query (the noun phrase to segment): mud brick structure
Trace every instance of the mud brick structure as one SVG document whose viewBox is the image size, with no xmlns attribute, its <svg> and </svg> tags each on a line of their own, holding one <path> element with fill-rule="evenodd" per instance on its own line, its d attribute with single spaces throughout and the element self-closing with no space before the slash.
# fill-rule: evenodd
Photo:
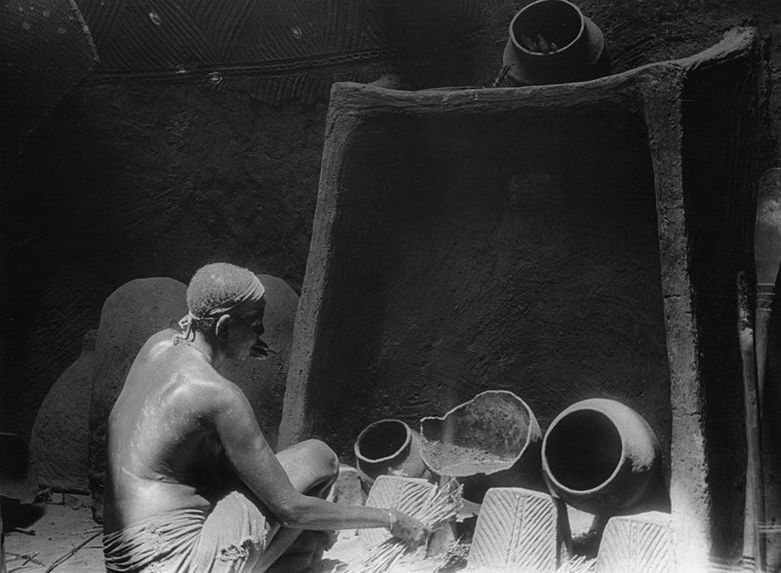
<svg viewBox="0 0 781 573">
<path fill-rule="evenodd" d="M 703 571 L 710 559 L 737 559 L 740 549 L 745 467 L 741 367 L 735 332 L 735 274 L 751 267 L 756 181 L 767 164 L 766 67 L 764 47 L 752 30 L 733 30 L 717 45 L 693 57 L 651 64 L 591 82 L 524 88 L 399 91 L 352 83 L 335 84 L 331 96 L 313 234 L 296 325 L 279 444 L 283 446 L 312 435 L 323 438 L 346 454 L 361 427 L 381 417 L 399 417 L 413 425 L 426 415 L 436 415 L 486 389 L 510 389 L 530 405 L 544 431 L 554 416 L 574 401 L 592 397 L 616 398 L 644 416 L 661 442 L 669 499 L 659 498 L 656 509 L 670 509 L 677 571 Z"/>
</svg>

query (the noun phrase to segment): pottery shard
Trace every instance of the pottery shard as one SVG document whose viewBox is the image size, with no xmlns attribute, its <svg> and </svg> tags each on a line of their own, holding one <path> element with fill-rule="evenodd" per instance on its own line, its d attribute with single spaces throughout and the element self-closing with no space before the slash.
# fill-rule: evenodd
<svg viewBox="0 0 781 573">
<path fill-rule="evenodd" d="M 95 346 L 97 331 L 91 330 L 84 335 L 81 355 L 60 376 L 49 391 L 37 413 L 31 436 L 31 454 L 38 469 L 38 484 L 58 489 L 77 491 L 88 491 L 88 420 L 93 378 L 95 370 Z"/>
</svg>

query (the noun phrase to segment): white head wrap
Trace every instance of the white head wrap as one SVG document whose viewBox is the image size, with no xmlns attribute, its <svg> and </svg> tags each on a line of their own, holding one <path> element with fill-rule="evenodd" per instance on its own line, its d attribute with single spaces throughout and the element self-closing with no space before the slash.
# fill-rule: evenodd
<svg viewBox="0 0 781 573">
<path fill-rule="evenodd" d="M 195 314 L 190 310 L 178 323 L 182 332 L 179 336 L 186 341 L 194 337 L 194 325 L 208 327 L 215 323 L 221 316 L 235 310 L 239 307 L 248 304 L 255 304 L 261 300 L 265 292 L 265 288 L 254 273 L 248 272 L 248 283 L 240 292 L 231 295 L 224 300 L 215 303 L 207 309 Z"/>
</svg>

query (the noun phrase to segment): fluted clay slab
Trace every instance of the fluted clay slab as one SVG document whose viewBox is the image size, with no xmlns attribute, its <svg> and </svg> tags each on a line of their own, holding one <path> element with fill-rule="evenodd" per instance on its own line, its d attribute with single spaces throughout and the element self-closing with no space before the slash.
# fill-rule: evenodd
<svg viewBox="0 0 781 573">
<path fill-rule="evenodd" d="M 672 573 L 674 569 L 674 560 L 670 522 L 670 515 L 662 512 L 648 512 L 634 515 L 613 517 L 609 521 L 604 531 L 597 559 L 595 573 Z"/>
<path fill-rule="evenodd" d="M 366 507 L 393 508 L 405 513 L 413 513 L 413 509 L 419 507 L 434 486 L 428 481 L 418 478 L 409 478 L 383 475 L 378 477 L 370 491 L 366 503 Z M 391 536 L 386 528 L 359 529 L 359 536 L 364 544 L 368 547 L 375 547 Z"/>
<path fill-rule="evenodd" d="M 557 508 L 550 495 L 521 488 L 492 488 L 487 492 L 481 508 L 468 558 L 469 571 L 503 571 L 545 573 L 557 571 L 559 539 Z"/>
</svg>

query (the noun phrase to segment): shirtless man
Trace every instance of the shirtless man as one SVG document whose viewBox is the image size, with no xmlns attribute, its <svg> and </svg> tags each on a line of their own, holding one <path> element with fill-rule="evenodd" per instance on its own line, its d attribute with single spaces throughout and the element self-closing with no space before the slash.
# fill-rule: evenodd
<svg viewBox="0 0 781 573">
<path fill-rule="evenodd" d="M 196 272 L 187 288 L 188 315 L 179 323 L 184 332 L 174 335 L 170 329 L 151 336 L 138 354 L 109 417 L 104 522 L 104 550 L 107 572 L 250 572 L 275 571 L 294 573 L 307 569 L 321 548 L 314 536 L 333 529 L 387 527 L 393 535 L 413 546 L 423 543 L 427 533 L 421 523 L 395 510 L 339 505 L 322 500 L 338 473 L 338 460 L 333 451 L 320 441 L 309 440 L 275 454 L 267 443 L 244 392 L 217 372 L 226 358 L 247 359 L 250 355 L 264 356 L 266 347 L 259 337 L 263 334 L 264 288 L 252 271 L 223 263 L 208 265 Z"/>
</svg>

